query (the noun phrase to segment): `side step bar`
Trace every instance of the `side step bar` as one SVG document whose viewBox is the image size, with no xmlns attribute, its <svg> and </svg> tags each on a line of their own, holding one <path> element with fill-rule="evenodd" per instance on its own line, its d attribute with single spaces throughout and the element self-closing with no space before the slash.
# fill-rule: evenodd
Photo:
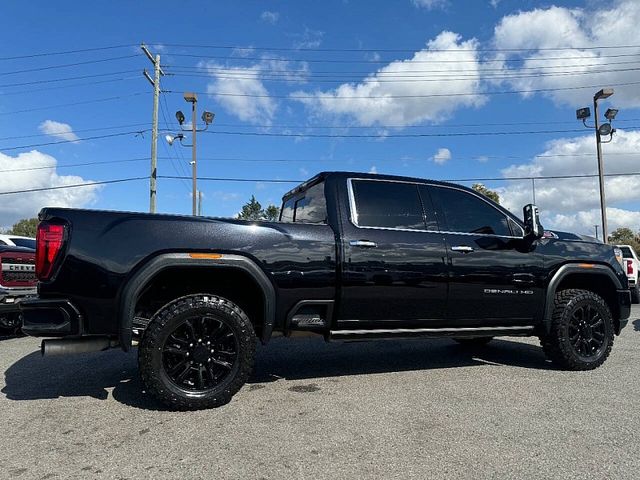
<svg viewBox="0 0 640 480">
<path fill-rule="evenodd" d="M 382 339 L 414 338 L 421 337 L 446 337 L 467 338 L 493 336 L 517 336 L 522 335 L 526 336 L 531 335 L 535 328 L 534 326 L 506 326 L 502 327 L 473 327 L 451 328 L 428 328 L 406 329 L 381 329 L 359 330 L 332 330 L 329 335 L 329 340 L 346 340 L 355 341 L 359 340 Z"/>
</svg>

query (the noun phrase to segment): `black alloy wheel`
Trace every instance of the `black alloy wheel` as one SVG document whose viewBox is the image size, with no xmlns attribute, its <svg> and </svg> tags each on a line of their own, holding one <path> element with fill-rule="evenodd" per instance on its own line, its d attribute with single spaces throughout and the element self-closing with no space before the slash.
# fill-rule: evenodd
<svg viewBox="0 0 640 480">
<path fill-rule="evenodd" d="M 548 333 L 543 334 L 540 338 L 543 349 L 548 358 L 558 367 L 569 370 L 589 370 L 594 369 L 602 365 L 610 353 L 614 339 L 614 326 L 611 312 L 605 300 L 597 294 L 588 290 L 574 289 L 568 289 L 557 292 L 554 299 L 554 306 Z"/>
<path fill-rule="evenodd" d="M 186 318 L 167 338 L 162 351 L 164 369 L 167 375 L 178 387 L 196 391 L 201 391 L 214 388 L 227 378 L 237 366 L 238 356 L 238 342 L 233 330 L 224 320 L 209 315 Z"/>
<path fill-rule="evenodd" d="M 204 294 L 195 294 L 179 298 L 162 307 L 153 317 L 143 334 L 138 353 L 140 374 L 147 391 L 172 409 L 179 410 L 192 410 L 216 407 L 228 403 L 233 395 L 244 385 L 252 370 L 255 356 L 256 338 L 252 323 L 244 312 L 231 301 L 214 295 Z"/>
</svg>

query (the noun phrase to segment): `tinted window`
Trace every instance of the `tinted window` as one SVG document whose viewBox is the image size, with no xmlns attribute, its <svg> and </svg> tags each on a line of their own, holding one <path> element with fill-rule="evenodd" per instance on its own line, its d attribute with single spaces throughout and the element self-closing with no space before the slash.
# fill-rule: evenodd
<svg viewBox="0 0 640 480">
<path fill-rule="evenodd" d="M 16 246 L 29 248 L 34 249 L 36 248 L 36 243 L 35 239 L 14 238 L 10 238 Z"/>
<path fill-rule="evenodd" d="M 507 217 L 494 207 L 476 196 L 460 190 L 442 187 L 434 187 L 432 191 L 436 193 L 447 224 L 447 230 L 453 232 L 488 234 L 507 236 L 512 235 L 507 222 Z"/>
<path fill-rule="evenodd" d="M 7 245 L 7 243 L 1 240 L 0 241 L 0 245 Z"/>
<path fill-rule="evenodd" d="M 632 259 L 633 257 L 633 255 L 629 247 L 620 247 L 621 250 L 623 254 L 623 258 L 627 258 Z"/>
<path fill-rule="evenodd" d="M 411 229 L 426 229 L 417 185 L 391 182 L 371 181 L 359 181 L 352 181 L 356 212 L 355 218 L 357 226 Z"/>
<path fill-rule="evenodd" d="M 324 193 L 324 183 L 320 183 L 309 188 L 304 192 L 287 200 L 282 207 L 281 222 L 311 223 L 327 223 L 327 218 L 326 199 Z"/>
</svg>

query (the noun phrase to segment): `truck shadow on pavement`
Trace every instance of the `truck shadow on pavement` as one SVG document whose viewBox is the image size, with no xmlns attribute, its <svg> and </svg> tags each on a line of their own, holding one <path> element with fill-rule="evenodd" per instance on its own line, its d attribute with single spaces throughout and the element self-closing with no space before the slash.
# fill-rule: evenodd
<svg viewBox="0 0 640 480">
<path fill-rule="evenodd" d="M 546 360 L 540 346 L 497 338 L 486 346 L 478 348 L 463 347 L 448 339 L 382 341 L 355 343 L 326 343 L 320 339 L 305 338 L 296 340 L 275 339 L 266 347 L 258 347 L 255 371 L 247 383 L 254 384 L 283 380 L 291 380 L 410 371 L 489 365 L 551 370 L 551 364 Z M 10 400 L 56 399 L 62 397 L 89 397 L 106 400 L 110 390 L 115 400 L 126 405 L 149 410 L 165 410 L 162 405 L 144 392 L 137 370 L 137 351 L 131 352 L 112 351 L 56 357 L 42 358 L 39 352 L 30 353 L 17 361 L 5 371 L 5 385 L 1 392 Z"/>
</svg>

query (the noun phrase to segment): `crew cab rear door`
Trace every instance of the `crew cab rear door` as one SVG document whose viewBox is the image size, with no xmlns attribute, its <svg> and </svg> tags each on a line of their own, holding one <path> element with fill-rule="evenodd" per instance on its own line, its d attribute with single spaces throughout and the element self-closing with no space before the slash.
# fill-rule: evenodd
<svg viewBox="0 0 640 480">
<path fill-rule="evenodd" d="M 341 298 L 337 319 L 339 329 L 423 327 L 444 319 L 447 295 L 447 271 L 445 246 L 443 236 L 439 233 L 430 198 L 420 195 L 419 184 L 406 182 L 354 178 L 348 180 L 349 212 L 342 219 L 342 246 L 343 250 Z"/>
<path fill-rule="evenodd" d="M 447 317 L 454 326 L 531 325 L 539 316 L 544 303 L 543 294 L 544 276 L 542 255 L 536 252 L 535 246 L 523 240 L 524 233 L 520 225 L 482 196 L 454 186 L 432 185 L 428 187 L 435 205 L 446 242 L 449 270 L 449 299 L 447 305 Z"/>
</svg>

